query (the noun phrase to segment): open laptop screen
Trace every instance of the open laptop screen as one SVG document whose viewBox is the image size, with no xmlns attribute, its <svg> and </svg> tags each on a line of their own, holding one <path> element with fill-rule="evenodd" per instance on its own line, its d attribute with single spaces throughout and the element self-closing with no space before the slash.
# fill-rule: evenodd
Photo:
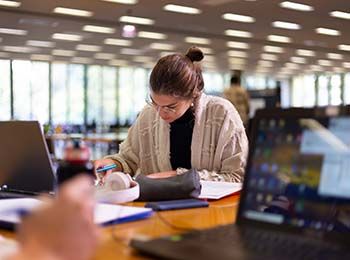
<svg viewBox="0 0 350 260">
<path fill-rule="evenodd" d="M 274 117 L 261 117 L 255 124 L 255 132 L 249 165 L 246 175 L 247 181 L 245 188 L 246 192 L 241 202 L 240 214 L 242 218 L 262 222 L 266 222 L 274 224 L 287 224 L 287 226 L 303 227 L 324 231 L 350 231 L 350 121 L 350 117 L 343 116 L 339 117 L 292 117 L 284 118 L 283 116 L 278 119 Z"/>
<path fill-rule="evenodd" d="M 55 180 L 50 159 L 42 131 L 38 122 L 36 121 L 4 121 L 0 123 L 0 186 L 2 191 L 13 191 L 31 194 L 42 192 L 48 192 L 53 191 Z"/>
</svg>

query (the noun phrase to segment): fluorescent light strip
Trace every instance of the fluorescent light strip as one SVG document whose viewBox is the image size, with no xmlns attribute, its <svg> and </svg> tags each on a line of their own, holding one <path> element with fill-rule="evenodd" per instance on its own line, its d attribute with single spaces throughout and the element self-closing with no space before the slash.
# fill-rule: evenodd
<svg viewBox="0 0 350 260">
<path fill-rule="evenodd" d="M 95 59 L 97 59 L 110 60 L 115 58 L 115 55 L 111 53 L 96 53 L 94 56 Z"/>
<path fill-rule="evenodd" d="M 16 29 L 6 28 L 0 28 L 0 33 L 7 34 L 17 35 L 24 36 L 22 35 L 27 35 L 28 32 L 25 30 Z"/>
<path fill-rule="evenodd" d="M 283 53 L 284 51 L 285 50 L 281 47 L 274 46 L 268 45 L 264 46 L 263 48 L 265 52 L 278 53 Z"/>
<path fill-rule="evenodd" d="M 273 54 L 262 53 L 261 55 L 261 59 L 266 60 L 274 61 L 278 60 L 278 56 Z"/>
<path fill-rule="evenodd" d="M 132 59 L 134 60 L 132 61 L 141 63 L 152 62 L 153 60 L 153 58 L 148 56 L 138 56 Z"/>
<path fill-rule="evenodd" d="M 21 4 L 21 2 L 11 1 L 4 0 L 0 0 L 0 4 L 1 6 L 12 7 L 19 7 Z"/>
<path fill-rule="evenodd" d="M 230 41 L 226 43 L 227 47 L 231 48 L 244 49 L 249 49 L 249 44 L 242 42 L 232 41 Z"/>
<path fill-rule="evenodd" d="M 59 56 L 75 56 L 75 53 L 77 52 L 73 51 L 60 49 L 56 49 L 52 51 L 52 55 Z"/>
<path fill-rule="evenodd" d="M 233 50 L 231 50 L 227 52 L 227 55 L 231 57 L 246 58 L 248 57 L 246 56 L 248 56 L 246 52 L 239 51 Z"/>
<path fill-rule="evenodd" d="M 116 66 L 127 66 L 128 64 L 128 62 L 124 60 L 111 60 L 109 63 L 109 65 Z"/>
<path fill-rule="evenodd" d="M 272 67 L 274 66 L 273 62 L 264 60 L 259 60 L 258 62 L 258 66 L 267 67 Z"/>
<path fill-rule="evenodd" d="M 345 19 L 349 20 L 350 18 L 350 13 L 345 12 L 341 11 L 333 11 L 329 13 L 330 15 L 330 16 L 338 18 Z"/>
<path fill-rule="evenodd" d="M 267 39 L 270 41 L 278 42 L 283 43 L 290 43 L 291 41 L 291 39 L 289 37 L 277 35 L 268 35 Z"/>
<path fill-rule="evenodd" d="M 110 27 L 97 26 L 93 25 L 85 25 L 83 28 L 84 31 L 100 33 L 109 34 L 113 34 L 115 31 L 115 29 Z"/>
<path fill-rule="evenodd" d="M 235 64 L 236 65 L 242 65 L 246 64 L 246 60 L 245 59 L 235 58 L 229 58 L 228 60 L 231 65 Z"/>
<path fill-rule="evenodd" d="M 89 17 L 93 16 L 93 12 L 88 11 L 79 9 L 75 9 L 62 7 L 57 7 L 55 8 L 54 8 L 53 12 L 56 13 L 68 15 L 84 17 Z"/>
<path fill-rule="evenodd" d="M 343 62 L 342 65 L 344 68 L 350 68 L 350 62 Z"/>
<path fill-rule="evenodd" d="M 171 44 L 159 43 L 152 43 L 150 46 L 151 49 L 165 50 L 170 51 L 175 49 L 175 46 Z"/>
<path fill-rule="evenodd" d="M 327 60 L 320 59 L 322 60 L 318 60 L 318 64 L 322 66 L 332 66 L 333 64 L 331 61 Z"/>
<path fill-rule="evenodd" d="M 327 53 L 327 57 L 330 59 L 338 60 L 342 60 L 343 59 L 343 55 L 336 53 Z"/>
<path fill-rule="evenodd" d="M 152 25 L 154 24 L 154 20 L 146 18 L 141 17 L 127 16 L 121 16 L 119 19 L 120 22 L 130 23 L 137 24 L 148 25 Z"/>
<path fill-rule="evenodd" d="M 213 54 L 213 50 L 211 48 L 201 47 L 200 46 L 200 50 L 205 54 Z"/>
<path fill-rule="evenodd" d="M 83 51 L 96 52 L 101 51 L 101 47 L 96 45 L 88 45 L 84 44 L 80 44 L 76 46 L 76 50 Z"/>
<path fill-rule="evenodd" d="M 250 16 L 241 15 L 237 14 L 230 13 L 226 13 L 222 15 L 222 17 L 223 19 L 233 21 L 247 23 L 251 23 L 255 22 L 255 18 L 254 18 Z"/>
<path fill-rule="evenodd" d="M 145 31 L 139 31 L 137 35 L 137 36 L 141 38 L 157 39 L 159 40 L 168 38 L 167 37 L 167 35 L 162 33 L 151 32 Z"/>
<path fill-rule="evenodd" d="M 189 43 L 198 44 L 210 44 L 211 42 L 210 40 L 206 38 L 194 37 L 185 37 L 185 42 Z"/>
<path fill-rule="evenodd" d="M 52 56 L 50 55 L 36 54 L 34 54 L 30 56 L 30 59 L 33 60 L 45 61 L 49 61 L 52 60 Z"/>
<path fill-rule="evenodd" d="M 320 28 L 316 28 L 315 31 L 319 34 L 323 34 L 333 36 L 339 36 L 341 34 L 340 31 L 332 29 L 319 27 Z"/>
<path fill-rule="evenodd" d="M 122 48 L 120 51 L 121 54 L 128 55 L 140 55 L 142 51 L 139 49 L 126 48 Z"/>
<path fill-rule="evenodd" d="M 297 30 L 301 29 L 301 26 L 299 24 L 287 22 L 279 21 L 274 21 L 273 23 L 272 21 L 272 26 L 278 28 L 293 30 Z"/>
<path fill-rule="evenodd" d="M 288 62 L 288 63 L 285 64 L 285 67 L 289 69 L 298 69 L 301 67 L 297 64 Z"/>
<path fill-rule="evenodd" d="M 306 63 L 306 59 L 302 57 L 291 57 L 290 59 L 293 63 L 304 64 Z"/>
<path fill-rule="evenodd" d="M 170 4 L 168 4 L 163 7 L 163 10 L 174 12 L 182 13 L 187 14 L 197 14 L 201 13 L 201 10 L 196 8 L 186 6 Z"/>
<path fill-rule="evenodd" d="M 310 69 L 316 71 L 322 71 L 323 69 L 324 68 L 318 65 L 310 65 Z"/>
<path fill-rule="evenodd" d="M 54 33 L 52 36 L 53 39 L 61 40 L 72 41 L 80 41 L 82 40 L 82 36 L 81 35 L 71 34 L 58 33 Z"/>
<path fill-rule="evenodd" d="M 16 46 L 4 46 L 2 49 L 5 51 L 10 52 L 27 53 L 34 52 L 38 50 L 37 48 L 28 47 Z"/>
<path fill-rule="evenodd" d="M 299 11 L 312 11 L 315 9 L 312 6 L 298 3 L 289 1 L 284 1 L 280 3 L 280 6 L 283 8 L 291 9 Z"/>
<path fill-rule="evenodd" d="M 138 0 L 102 0 L 102 1 L 115 3 L 124 4 L 128 4 L 130 5 L 139 3 L 138 2 Z"/>
<path fill-rule="evenodd" d="M 350 51 L 350 45 L 344 44 L 340 44 L 342 45 L 338 45 L 338 49 L 341 50 L 346 51 Z"/>
<path fill-rule="evenodd" d="M 229 29 L 227 30 L 225 30 L 225 35 L 229 36 L 245 38 L 251 38 L 253 36 L 252 33 L 248 32 L 249 31 L 245 31 Z"/>
<path fill-rule="evenodd" d="M 26 45 L 37 47 L 40 47 L 51 48 L 55 47 L 55 43 L 54 42 L 46 41 L 31 40 L 27 40 L 29 41 L 26 41 Z"/>
<path fill-rule="evenodd" d="M 93 60 L 89 58 L 83 57 L 73 57 L 71 60 L 71 62 L 76 63 L 84 64 L 88 64 L 92 63 Z"/>
<path fill-rule="evenodd" d="M 129 46 L 133 43 L 129 40 L 120 39 L 112 38 L 106 38 L 104 41 L 104 43 L 110 45 L 125 46 Z"/>
<path fill-rule="evenodd" d="M 297 55 L 302 56 L 312 57 L 315 56 L 315 52 L 310 50 L 302 49 L 298 49 L 296 52 Z"/>
</svg>

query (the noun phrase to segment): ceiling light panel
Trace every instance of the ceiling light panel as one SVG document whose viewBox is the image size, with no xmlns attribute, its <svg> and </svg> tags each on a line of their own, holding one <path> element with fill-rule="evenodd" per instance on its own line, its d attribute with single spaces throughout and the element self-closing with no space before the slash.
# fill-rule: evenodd
<svg viewBox="0 0 350 260">
<path fill-rule="evenodd" d="M 273 54 L 263 53 L 261 55 L 261 59 L 266 60 L 274 61 L 278 60 L 278 56 Z"/>
<path fill-rule="evenodd" d="M 302 56 L 312 57 L 315 56 L 315 52 L 310 50 L 302 49 L 297 49 L 296 52 L 297 55 Z"/>
<path fill-rule="evenodd" d="M 50 55 L 36 54 L 34 54 L 30 56 L 31 61 L 32 60 L 45 61 L 49 61 L 53 59 L 54 58 Z"/>
<path fill-rule="evenodd" d="M 82 40 L 82 36 L 80 35 L 72 34 L 56 33 L 52 35 L 52 38 L 57 40 L 74 41 L 80 41 Z"/>
<path fill-rule="evenodd" d="M 27 40 L 29 41 L 26 41 L 26 45 L 37 47 L 51 48 L 55 47 L 55 43 L 54 42 L 46 41 L 31 40 Z"/>
<path fill-rule="evenodd" d="M 273 67 L 274 65 L 274 63 L 270 61 L 263 60 L 259 60 L 258 62 L 258 66 L 267 67 Z"/>
<path fill-rule="evenodd" d="M 227 30 L 225 30 L 225 35 L 229 36 L 245 38 L 249 38 L 253 37 L 252 33 L 248 32 L 249 31 L 245 31 L 229 29 Z"/>
<path fill-rule="evenodd" d="M 167 37 L 167 35 L 162 33 L 151 32 L 145 31 L 139 31 L 137 35 L 138 37 L 143 38 L 156 39 L 160 40 L 168 38 Z"/>
<path fill-rule="evenodd" d="M 332 66 L 333 64 L 331 61 L 327 60 L 320 59 L 322 60 L 318 60 L 318 64 L 322 66 Z"/>
<path fill-rule="evenodd" d="M 331 13 L 330 11 L 330 16 L 338 18 L 345 19 L 349 20 L 350 18 L 350 13 L 341 11 L 332 11 Z"/>
<path fill-rule="evenodd" d="M 152 43 L 150 46 L 151 49 L 163 50 L 170 51 L 175 49 L 175 46 L 171 44 L 159 43 Z"/>
<path fill-rule="evenodd" d="M 350 45 L 344 44 L 340 44 L 342 45 L 338 45 L 338 49 L 341 50 L 346 51 L 350 51 Z"/>
<path fill-rule="evenodd" d="M 339 36 L 341 34 L 340 31 L 332 29 L 319 27 L 320 28 L 316 28 L 315 31 L 319 34 L 321 34 L 333 36 Z"/>
<path fill-rule="evenodd" d="M 19 7 L 21 4 L 21 2 L 14 1 L 0 0 L 0 6 L 13 7 Z"/>
<path fill-rule="evenodd" d="M 276 53 L 283 53 L 284 51 L 285 50 L 281 47 L 275 46 L 267 45 L 263 47 L 263 49 L 265 52 Z"/>
<path fill-rule="evenodd" d="M 247 53 L 245 52 L 233 50 L 231 50 L 227 52 L 227 55 L 231 57 L 246 58 L 248 57 Z"/>
<path fill-rule="evenodd" d="M 309 5 L 303 4 L 302 4 L 295 2 L 288 1 L 284 1 L 280 3 L 280 6 L 283 8 L 292 9 L 294 10 L 307 12 L 308 11 L 313 11 L 314 9 L 315 8 Z"/>
<path fill-rule="evenodd" d="M 134 60 L 132 61 L 142 63 L 152 62 L 153 60 L 153 58 L 148 56 L 138 56 L 132 59 Z"/>
<path fill-rule="evenodd" d="M 234 41 L 230 41 L 226 43 L 226 46 L 230 48 L 245 49 L 249 49 L 249 44 L 247 43 Z"/>
<path fill-rule="evenodd" d="M 115 33 L 115 29 L 111 27 L 107 27 L 91 25 L 85 25 L 83 28 L 84 31 L 100 33 L 108 34 L 112 34 Z"/>
<path fill-rule="evenodd" d="M 185 37 L 185 42 L 195 44 L 210 44 L 211 42 L 210 40 L 206 38 L 194 37 Z"/>
<path fill-rule="evenodd" d="M 291 41 L 292 40 L 288 37 L 279 35 L 268 35 L 267 39 L 270 41 L 278 42 L 283 43 L 290 43 Z"/>
<path fill-rule="evenodd" d="M 327 53 L 327 58 L 337 60 L 341 60 L 343 59 L 343 55 L 336 53 Z"/>
<path fill-rule="evenodd" d="M 212 54 L 215 52 L 210 48 L 204 47 L 200 47 L 200 50 L 205 54 Z"/>
<path fill-rule="evenodd" d="M 311 65 L 310 68 L 311 70 L 316 71 L 322 71 L 323 69 L 324 68 L 318 65 Z"/>
<path fill-rule="evenodd" d="M 101 51 L 101 47 L 96 45 L 94 45 L 80 44 L 76 46 L 76 50 L 82 51 L 95 52 Z"/>
<path fill-rule="evenodd" d="M 130 46 L 132 45 L 132 41 L 128 40 L 112 38 L 106 38 L 104 41 L 104 43 L 109 45 L 126 46 Z"/>
<path fill-rule="evenodd" d="M 36 48 L 31 47 L 15 46 L 5 46 L 4 45 L 3 50 L 9 52 L 27 53 L 38 51 L 38 49 Z"/>
<path fill-rule="evenodd" d="M 288 63 L 285 64 L 285 67 L 288 69 L 298 69 L 301 67 L 297 64 L 288 62 Z"/>
<path fill-rule="evenodd" d="M 223 19 L 233 21 L 247 23 L 251 23 L 255 22 L 255 18 L 251 17 L 252 16 L 248 16 L 237 14 L 230 13 L 226 13 L 222 15 L 222 17 Z"/>
<path fill-rule="evenodd" d="M 163 7 L 163 10 L 174 12 L 188 14 L 197 14 L 201 13 L 201 10 L 196 8 L 186 6 L 170 4 L 168 4 Z"/>
<path fill-rule="evenodd" d="M 77 16 L 85 17 L 89 17 L 93 16 L 93 12 L 88 11 L 79 9 L 75 9 L 62 7 L 57 7 L 52 11 L 55 13 L 68 15 Z"/>
<path fill-rule="evenodd" d="M 138 0 L 102 0 L 102 1 L 115 3 L 122 4 L 128 4 L 130 5 L 139 3 L 138 2 Z"/>
<path fill-rule="evenodd" d="M 306 63 L 306 59 L 302 57 L 292 57 L 290 58 L 291 62 L 300 64 L 304 64 Z"/>
<path fill-rule="evenodd" d="M 75 63 L 84 64 L 88 64 L 92 63 L 93 60 L 89 58 L 83 57 L 73 57 L 71 60 L 71 62 Z"/>
<path fill-rule="evenodd" d="M 138 49 L 126 48 L 122 48 L 120 51 L 121 54 L 128 55 L 140 55 L 142 52 L 142 50 Z"/>
<path fill-rule="evenodd" d="M 75 56 L 75 51 L 66 50 L 60 49 L 56 49 L 52 51 L 52 55 L 57 56 L 67 56 L 67 57 L 71 56 Z"/>
<path fill-rule="evenodd" d="M 125 60 L 111 60 L 109 63 L 109 65 L 114 66 L 127 66 L 128 64 L 129 63 Z"/>
<path fill-rule="evenodd" d="M 121 16 L 119 19 L 120 22 L 136 24 L 149 25 L 153 25 L 155 23 L 154 20 L 147 18 L 131 16 Z"/>
<path fill-rule="evenodd" d="M 28 31 L 24 30 L 17 29 L 7 28 L 0 28 L 0 33 L 5 34 L 17 35 L 24 36 L 22 35 L 27 35 Z"/>
<path fill-rule="evenodd" d="M 301 29 L 301 26 L 299 24 L 288 22 L 278 21 L 274 21 L 273 23 L 272 21 L 272 26 L 276 28 L 279 28 L 293 30 L 297 30 Z"/>
<path fill-rule="evenodd" d="M 246 64 L 246 60 L 245 59 L 237 58 L 229 58 L 228 60 L 231 65 L 242 65 Z"/>
<path fill-rule="evenodd" d="M 343 62 L 342 65 L 344 68 L 350 68 L 350 62 Z"/>
<path fill-rule="evenodd" d="M 110 60 L 115 58 L 115 54 L 109 53 L 96 53 L 94 56 L 95 59 L 97 59 Z"/>
</svg>

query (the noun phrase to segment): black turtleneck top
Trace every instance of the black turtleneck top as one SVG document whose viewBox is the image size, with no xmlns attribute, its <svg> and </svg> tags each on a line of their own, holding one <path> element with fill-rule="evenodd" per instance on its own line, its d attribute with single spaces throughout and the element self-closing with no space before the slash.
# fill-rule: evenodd
<svg viewBox="0 0 350 260">
<path fill-rule="evenodd" d="M 171 123 L 170 124 L 170 159 L 172 167 L 174 170 L 180 167 L 188 169 L 192 168 L 191 165 L 191 144 L 195 118 L 191 106 L 181 117 Z"/>
</svg>

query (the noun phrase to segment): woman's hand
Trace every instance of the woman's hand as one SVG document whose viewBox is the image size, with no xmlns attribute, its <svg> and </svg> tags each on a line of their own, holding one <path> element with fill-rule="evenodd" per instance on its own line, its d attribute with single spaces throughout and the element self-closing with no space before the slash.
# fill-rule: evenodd
<svg viewBox="0 0 350 260">
<path fill-rule="evenodd" d="M 121 170 L 119 166 L 119 164 L 117 164 L 117 168 L 112 169 L 102 172 L 98 173 L 96 170 L 99 168 L 109 165 L 114 164 L 117 162 L 111 159 L 100 159 L 94 161 L 94 169 L 95 175 L 97 179 L 99 184 L 103 184 L 106 176 L 114 171 L 119 171 Z"/>
<path fill-rule="evenodd" d="M 164 172 L 160 172 L 147 175 L 147 177 L 155 179 L 165 178 L 172 177 L 177 175 L 176 171 L 166 171 Z"/>
</svg>

